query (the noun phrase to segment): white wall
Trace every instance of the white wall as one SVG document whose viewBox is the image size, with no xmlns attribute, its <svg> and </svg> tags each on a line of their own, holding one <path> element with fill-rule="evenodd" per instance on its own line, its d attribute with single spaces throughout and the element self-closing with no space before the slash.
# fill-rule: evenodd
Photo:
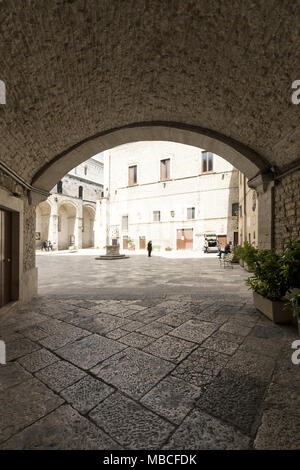
<svg viewBox="0 0 300 470">
<path fill-rule="evenodd" d="M 238 202 L 238 186 L 237 171 L 226 161 L 215 154 L 213 172 L 209 174 L 202 174 L 201 149 L 170 142 L 138 142 L 133 144 L 123 145 L 104 153 L 104 180 L 105 196 L 109 198 L 109 211 L 107 225 L 118 227 L 121 244 L 123 235 L 127 235 L 134 240 L 137 248 L 139 236 L 146 236 L 147 240 L 151 239 L 154 245 L 176 248 L 176 230 L 184 228 L 193 228 L 194 234 L 194 249 L 201 249 L 203 245 L 205 232 L 215 233 L 219 235 L 228 235 L 228 240 L 233 240 L 233 231 L 237 229 L 237 220 L 231 216 L 231 206 L 233 202 Z M 171 162 L 170 180 L 165 182 L 160 181 L 160 159 L 170 158 Z M 137 186 L 128 187 L 128 167 L 132 165 L 137 165 Z M 122 231 L 121 224 L 122 215 L 129 215 L 129 224 L 128 231 Z M 187 207 L 195 207 L 195 220 L 187 220 Z M 161 222 L 153 222 L 153 213 L 156 209 L 161 211 Z M 175 217 L 171 217 L 170 211 L 175 211 Z M 101 220 L 104 224 L 105 216 Z M 106 229 L 102 227 L 102 234 Z"/>
</svg>

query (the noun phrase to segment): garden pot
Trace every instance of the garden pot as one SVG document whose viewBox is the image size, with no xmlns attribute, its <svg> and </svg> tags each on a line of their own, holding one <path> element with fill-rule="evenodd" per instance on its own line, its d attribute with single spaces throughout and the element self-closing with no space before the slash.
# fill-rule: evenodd
<svg viewBox="0 0 300 470">
<path fill-rule="evenodd" d="M 275 323 L 291 323 L 293 318 L 292 309 L 288 301 L 288 300 L 273 301 L 266 298 L 255 292 L 253 292 L 253 298 L 255 307 L 262 313 Z"/>
<path fill-rule="evenodd" d="M 244 260 L 243 259 L 239 259 L 239 263 L 241 267 L 244 267 Z"/>
<path fill-rule="evenodd" d="M 249 272 L 253 272 L 253 269 L 250 268 L 246 262 L 244 262 L 244 269 Z"/>
</svg>

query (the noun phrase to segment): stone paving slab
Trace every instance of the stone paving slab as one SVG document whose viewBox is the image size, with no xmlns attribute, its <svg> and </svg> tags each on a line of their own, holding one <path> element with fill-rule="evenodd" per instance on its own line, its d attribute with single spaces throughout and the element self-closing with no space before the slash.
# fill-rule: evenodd
<svg viewBox="0 0 300 470">
<path fill-rule="evenodd" d="M 148 336 L 142 334 L 138 332 L 132 332 L 132 333 L 125 335 L 127 336 L 122 336 L 119 341 L 123 343 L 128 346 L 133 346 L 131 347 L 142 349 L 144 348 L 154 341 L 154 339 Z"/>
<path fill-rule="evenodd" d="M 145 405 L 150 409 L 173 423 L 178 425 L 195 405 L 201 393 L 201 389 L 185 382 L 172 376 L 168 376 L 160 382 L 153 388 L 141 399 L 141 403 Z"/>
<path fill-rule="evenodd" d="M 145 335 L 155 338 L 159 338 L 167 334 L 174 329 L 170 326 L 166 324 L 164 324 L 158 321 L 159 322 L 154 322 L 149 324 L 140 326 L 137 330 L 138 331 Z"/>
<path fill-rule="evenodd" d="M 144 348 L 144 351 L 172 362 L 176 364 L 180 362 L 198 346 L 196 344 L 176 337 L 166 335 L 153 342 L 148 346 Z"/>
<path fill-rule="evenodd" d="M 124 345 L 115 341 L 96 334 L 94 334 L 66 346 L 56 351 L 59 356 L 86 370 L 91 368 L 127 347 Z"/>
<path fill-rule="evenodd" d="M 213 323 L 195 320 L 189 320 L 171 332 L 170 335 L 176 336 L 180 338 L 200 344 L 215 331 L 218 329 L 218 326 Z"/>
<path fill-rule="evenodd" d="M 258 450 L 262 449 L 265 450 L 300 450 L 300 415 L 296 416 L 277 409 L 271 409 L 264 412 L 261 425 L 258 431 L 254 444 L 254 448 Z"/>
<path fill-rule="evenodd" d="M 264 383 L 251 377 L 239 374 L 227 369 L 223 369 L 219 375 L 208 385 L 198 401 L 197 406 L 205 412 L 239 429 L 246 435 L 255 435 L 259 421 L 259 411 L 262 407 L 262 404 L 266 387 Z"/>
<path fill-rule="evenodd" d="M 50 388 L 56 392 L 58 392 L 72 384 L 82 378 L 85 374 L 82 370 L 64 361 L 59 361 L 44 368 L 36 373 L 35 376 L 44 383 Z"/>
<path fill-rule="evenodd" d="M 194 409 L 176 430 L 167 444 L 163 448 L 163 450 L 242 450 L 250 448 L 250 439 L 232 427 L 201 411 L 196 409 Z"/>
<path fill-rule="evenodd" d="M 174 364 L 159 358 L 154 357 L 142 351 L 133 348 L 129 348 L 108 359 L 98 366 L 92 369 L 91 372 L 106 382 L 113 385 L 125 393 L 136 399 L 139 399 L 174 368 Z"/>
<path fill-rule="evenodd" d="M 104 449 L 117 450 L 121 447 L 100 429 L 69 406 L 65 405 L 56 410 L 36 423 L 32 425 L 6 442 L 0 449 L 11 449 L 26 450 L 30 449 L 37 450 L 73 450 L 77 449 L 90 450 L 106 450 Z"/>
<path fill-rule="evenodd" d="M 229 359 L 229 356 L 208 349 L 198 348 L 193 352 L 172 371 L 172 375 L 188 382 L 196 386 L 200 387 L 211 382 L 226 365 Z"/>
<path fill-rule="evenodd" d="M 60 392 L 60 395 L 77 410 L 82 414 L 86 414 L 93 408 L 115 391 L 115 389 L 109 386 L 100 380 L 89 376 L 87 376 Z"/>
<path fill-rule="evenodd" d="M 46 349 L 41 349 L 25 356 L 20 359 L 18 359 L 18 363 L 22 365 L 24 368 L 33 373 L 59 360 L 59 358 Z"/>
<path fill-rule="evenodd" d="M 268 382 L 272 376 L 275 365 L 275 360 L 268 356 L 262 356 L 261 354 L 257 354 L 253 352 L 245 351 L 240 349 L 232 356 L 227 365 L 228 368 L 243 375 L 246 375 L 255 378 L 264 382 Z"/>
<path fill-rule="evenodd" d="M 163 444 L 174 429 L 174 426 L 132 400 L 117 393 L 109 397 L 92 411 L 89 415 L 93 421 L 97 423 L 111 436 L 124 447 L 130 449 L 159 449 Z"/>
<path fill-rule="evenodd" d="M 37 379 L 33 378 L 9 389 L 9 399 L 6 391 L 0 392 L 0 443 L 6 440 L 15 434 L 20 430 L 33 423 L 55 409 L 64 402 L 62 399 L 56 395 Z"/>
<path fill-rule="evenodd" d="M 124 319 L 104 313 L 100 314 L 92 317 L 81 322 L 80 325 L 83 328 L 94 333 L 98 333 L 100 335 L 104 335 L 109 332 L 117 328 L 121 328 L 129 322 L 129 320 Z"/>
<path fill-rule="evenodd" d="M 6 359 L 7 361 L 11 361 L 28 354 L 41 348 L 40 347 L 39 345 L 26 338 L 14 339 L 13 338 L 7 342 L 6 345 Z"/>
<path fill-rule="evenodd" d="M 9 388 L 17 385 L 29 379 L 33 378 L 32 375 L 25 370 L 18 363 L 10 362 L 4 366 L 0 366 L 0 392 L 1 392 Z"/>
</svg>

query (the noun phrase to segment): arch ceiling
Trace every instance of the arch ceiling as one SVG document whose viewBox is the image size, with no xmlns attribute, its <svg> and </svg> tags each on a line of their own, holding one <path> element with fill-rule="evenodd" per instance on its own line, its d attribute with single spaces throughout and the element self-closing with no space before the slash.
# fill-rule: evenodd
<svg viewBox="0 0 300 470">
<path fill-rule="evenodd" d="M 168 133 L 183 144 L 194 141 L 226 158 L 250 176 L 273 165 L 281 169 L 299 159 L 299 107 L 291 102 L 291 83 L 300 77 L 300 58 L 299 37 L 300 3 L 287 0 L 255 0 L 248 2 L 241 0 L 198 0 L 163 2 L 159 0 L 102 0 L 58 0 L 54 2 L 43 0 L 32 0 L 26 3 L 5 1 L 1 3 L 0 79 L 6 83 L 6 105 L 0 105 L 0 159 L 27 182 L 43 189 L 50 189 L 63 173 L 79 162 L 117 142 L 140 140 L 165 140 Z M 48 184 L 54 174 L 60 176 Z"/>
</svg>

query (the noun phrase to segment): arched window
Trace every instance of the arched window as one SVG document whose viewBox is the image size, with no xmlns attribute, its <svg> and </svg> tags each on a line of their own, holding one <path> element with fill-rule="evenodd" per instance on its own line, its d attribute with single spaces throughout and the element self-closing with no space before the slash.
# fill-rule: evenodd
<svg viewBox="0 0 300 470">
<path fill-rule="evenodd" d="M 62 194 L 63 189 L 63 185 L 62 181 L 59 181 L 57 184 L 57 192 L 58 194 Z"/>
<path fill-rule="evenodd" d="M 81 186 L 79 186 L 79 198 L 82 199 L 83 197 L 83 187 Z"/>
</svg>

